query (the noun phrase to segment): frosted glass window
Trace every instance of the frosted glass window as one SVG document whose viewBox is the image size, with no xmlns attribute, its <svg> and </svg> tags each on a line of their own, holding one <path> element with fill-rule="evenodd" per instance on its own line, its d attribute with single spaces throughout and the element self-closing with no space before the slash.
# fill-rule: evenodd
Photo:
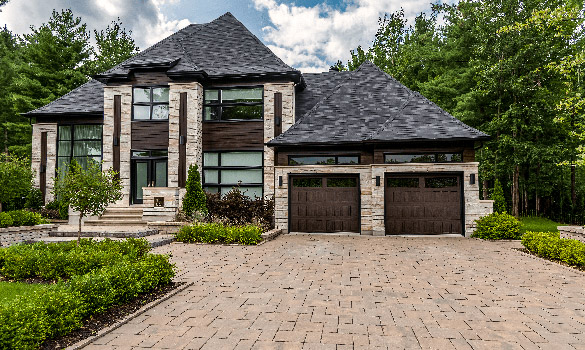
<svg viewBox="0 0 585 350">
<path fill-rule="evenodd" d="M 203 177 L 203 188 L 209 191 L 218 191 L 223 195 L 229 192 L 235 185 L 244 184 L 243 188 L 249 190 L 251 198 L 262 195 L 263 183 L 263 168 L 262 164 L 263 158 L 263 152 L 204 152 Z"/>
<path fill-rule="evenodd" d="M 152 92 L 153 96 L 153 102 L 169 102 L 169 88 L 153 88 Z"/>
<path fill-rule="evenodd" d="M 204 178 L 205 183 L 219 183 L 219 171 L 217 170 L 204 170 L 204 174 L 205 180 Z"/>
<path fill-rule="evenodd" d="M 218 166 L 218 161 L 219 157 L 218 153 L 211 153 L 208 152 L 204 153 L 204 166 Z"/>
<path fill-rule="evenodd" d="M 227 153 L 221 153 L 221 166 L 262 166 L 262 152 L 231 152 Z"/>
<path fill-rule="evenodd" d="M 77 161 L 82 167 L 87 168 L 89 161 L 93 161 L 100 163 L 102 159 L 102 125 L 75 125 L 71 126 L 60 126 L 59 131 L 57 147 L 57 152 L 58 160 L 57 167 L 59 173 L 64 173 L 73 159 Z"/>
<path fill-rule="evenodd" d="M 169 110 L 169 87 L 145 87 L 143 88 L 133 88 L 133 120 L 168 120 Z"/>
<path fill-rule="evenodd" d="M 162 120 L 163 119 L 168 119 L 169 113 L 169 106 L 167 105 L 154 105 L 153 108 L 153 112 L 152 119 Z"/>
<path fill-rule="evenodd" d="M 255 102 L 262 101 L 263 96 L 263 92 L 262 88 L 255 88 L 251 89 L 226 89 L 222 90 L 222 102 Z"/>
<path fill-rule="evenodd" d="M 71 141 L 67 140 L 68 141 L 59 141 L 58 148 L 58 156 L 65 156 L 70 157 L 71 153 Z"/>
<path fill-rule="evenodd" d="M 158 187 L 166 187 L 167 185 L 167 165 L 166 161 L 164 162 L 155 162 L 155 186 Z"/>
<path fill-rule="evenodd" d="M 148 88 L 134 88 L 134 102 L 150 102 L 150 89 Z"/>
<path fill-rule="evenodd" d="M 206 90 L 205 93 L 205 103 L 215 103 L 219 102 L 219 90 Z"/>
<path fill-rule="evenodd" d="M 253 169 L 251 170 L 222 170 L 221 175 L 221 182 L 227 184 L 250 183 L 262 183 L 262 169 Z"/>
<path fill-rule="evenodd" d="M 71 140 L 71 126 L 59 126 L 59 139 L 62 140 Z"/>
<path fill-rule="evenodd" d="M 94 156 L 101 156 L 101 141 L 80 141 L 74 143 L 73 148 L 73 156 L 86 156 L 90 155 Z"/>
<path fill-rule="evenodd" d="M 146 120 L 150 119 L 150 106 L 146 106 L 136 105 L 134 107 L 133 105 L 134 111 L 134 119 L 137 120 Z"/>
</svg>

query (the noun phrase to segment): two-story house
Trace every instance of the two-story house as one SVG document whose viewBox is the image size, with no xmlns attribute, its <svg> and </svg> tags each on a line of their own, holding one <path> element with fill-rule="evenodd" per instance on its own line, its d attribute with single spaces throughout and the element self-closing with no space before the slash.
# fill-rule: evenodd
<svg viewBox="0 0 585 350">
<path fill-rule="evenodd" d="M 201 170 L 204 190 L 224 194 L 237 185 L 250 196 L 275 196 L 275 225 L 287 232 L 358 232 L 362 234 L 433 234 L 452 233 L 469 235 L 474 220 L 491 212 L 492 202 L 479 200 L 475 149 L 489 136 L 462 123 L 418 93 L 410 90 L 369 62 L 351 72 L 302 73 L 286 65 L 229 12 L 209 23 L 190 25 L 45 106 L 26 114 L 34 120 L 32 166 L 36 173 L 35 183 L 50 201 L 54 176 L 73 159 L 85 165 L 91 158 L 119 172 L 125 197 L 113 207 L 141 208 L 144 220 L 172 220 L 183 196 L 188 166 L 196 163 Z"/>
</svg>

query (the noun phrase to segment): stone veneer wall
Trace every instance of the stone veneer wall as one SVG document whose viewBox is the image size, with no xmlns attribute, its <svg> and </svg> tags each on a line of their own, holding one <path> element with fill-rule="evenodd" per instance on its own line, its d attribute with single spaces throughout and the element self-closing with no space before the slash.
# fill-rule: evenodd
<svg viewBox="0 0 585 350">
<path fill-rule="evenodd" d="M 40 225 L 0 228 L 0 247 L 6 247 L 18 243 L 34 241 L 38 241 L 48 237 L 50 233 L 57 231 L 58 225 L 52 224 L 44 224 Z"/>
<path fill-rule="evenodd" d="M 46 172 L 46 196 L 45 201 L 48 202 L 53 200 L 53 196 L 52 191 L 54 187 L 53 177 L 55 176 L 57 154 L 56 156 L 57 140 L 57 123 L 35 123 L 33 125 L 31 166 L 33 171 L 33 182 L 35 187 L 39 188 L 40 184 L 41 144 L 41 132 L 47 132 L 47 149 Z"/>
<path fill-rule="evenodd" d="M 274 138 L 274 93 L 278 92 L 282 92 L 282 132 L 284 132 L 295 123 L 295 92 L 294 83 L 268 83 L 264 84 L 264 143 L 268 142 Z M 272 196 L 275 194 L 274 151 L 271 147 L 264 146 L 264 196 Z"/>
<path fill-rule="evenodd" d="M 385 235 L 384 210 L 384 173 L 429 173 L 452 172 L 463 172 L 464 187 L 465 236 L 470 236 L 475 226 L 474 220 L 492 212 L 493 200 L 479 200 L 479 185 L 477 181 L 474 185 L 469 184 L 470 175 L 478 173 L 478 162 L 447 164 L 438 163 L 432 164 L 382 164 L 351 166 L 304 166 L 300 167 L 282 166 L 275 167 L 275 177 L 283 176 L 283 185 L 275 188 L 275 221 L 276 227 L 286 232 L 288 228 L 288 174 L 330 174 L 334 173 L 353 174 L 359 174 L 360 181 L 361 219 L 361 234 Z M 381 181 L 380 186 L 375 186 L 375 177 L 380 175 Z"/>
<path fill-rule="evenodd" d="M 110 206 L 115 207 L 125 207 L 130 205 L 130 169 L 131 165 L 130 161 L 131 153 L 131 121 L 132 99 L 132 86 L 128 85 L 122 86 L 104 86 L 104 113 L 103 136 L 103 169 L 107 169 L 113 166 L 113 151 L 114 107 L 114 95 L 121 95 L 121 118 L 120 141 L 120 178 L 122 186 L 123 199 Z"/>
<path fill-rule="evenodd" d="M 186 166 L 188 171 L 189 166 L 193 164 L 197 164 L 201 173 L 202 165 L 202 119 L 203 87 L 198 82 L 193 83 L 170 83 L 169 104 L 169 136 L 168 159 L 168 187 L 178 187 L 179 141 L 179 118 L 180 96 L 182 92 L 187 92 L 187 133 L 186 156 Z"/>
</svg>

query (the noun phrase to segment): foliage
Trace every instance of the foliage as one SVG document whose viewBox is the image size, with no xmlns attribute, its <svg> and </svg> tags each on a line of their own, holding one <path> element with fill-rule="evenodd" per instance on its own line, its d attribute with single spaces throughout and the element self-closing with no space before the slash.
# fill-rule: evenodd
<svg viewBox="0 0 585 350">
<path fill-rule="evenodd" d="M 101 170 L 101 164 L 94 161 L 89 161 L 86 169 L 74 161 L 73 161 L 69 166 L 67 171 L 63 173 L 59 172 L 58 176 L 54 179 L 55 185 L 53 192 L 55 197 L 67 202 L 72 209 L 79 212 L 78 231 L 78 243 L 80 239 L 82 219 L 89 215 L 101 216 L 109 204 L 113 203 L 122 198 L 122 186 L 119 179 L 116 177 L 117 173 L 111 169 L 104 171 Z"/>
<path fill-rule="evenodd" d="M 176 235 L 176 241 L 188 243 L 200 242 L 205 243 L 219 243 L 230 244 L 234 243 L 248 245 L 253 245 L 261 242 L 261 235 L 263 231 L 261 227 L 250 225 L 233 226 L 220 223 L 195 223 L 195 224 L 182 227 Z"/>
<path fill-rule="evenodd" d="M 43 224 L 47 224 L 49 222 L 44 218 L 43 218 L 41 214 L 33 212 L 26 210 L 16 210 L 7 212 L 6 213 L 10 215 L 13 221 L 12 226 L 31 226 Z"/>
<path fill-rule="evenodd" d="M 220 221 L 232 225 L 254 224 L 260 226 L 266 231 L 273 228 L 274 204 L 274 199 L 258 198 L 259 197 L 251 198 L 242 193 L 238 187 L 235 187 L 222 197 L 219 193 L 210 193 L 206 192 L 209 214 L 204 221 L 211 222 Z"/>
<path fill-rule="evenodd" d="M 4 304 L 13 300 L 20 296 L 31 294 L 38 290 L 46 287 L 46 285 L 42 284 L 31 283 L 11 282 L 0 281 L 0 308 Z"/>
<path fill-rule="evenodd" d="M 522 236 L 522 243 L 527 250 L 541 257 L 553 260 L 558 260 L 573 266 L 585 267 L 585 243 L 576 240 L 560 238 L 560 234 L 557 232 L 528 232 Z"/>
<path fill-rule="evenodd" d="M 41 190 L 37 188 L 33 187 L 31 187 L 27 195 L 25 203 L 25 208 L 30 209 L 40 209 L 43 205 L 44 203 Z"/>
<path fill-rule="evenodd" d="M 81 321 L 94 314 L 105 310 L 110 307 L 130 300 L 140 294 L 169 283 L 174 275 L 174 266 L 168 260 L 168 256 L 147 254 L 148 244 L 145 240 L 132 240 L 125 242 L 106 240 L 100 243 L 85 239 L 79 248 L 73 243 L 40 245 L 27 248 L 21 245 L 16 248 L 0 249 L 0 262 L 6 262 L 6 256 L 20 250 L 34 256 L 37 247 L 43 251 L 52 251 L 68 254 L 81 265 L 74 268 L 88 270 L 86 274 L 74 275 L 66 282 L 60 282 L 34 293 L 16 297 L 12 302 L 4 303 L 0 309 L 0 348 L 23 349 L 36 348 L 47 338 L 63 335 L 81 326 Z M 109 260 L 106 265 L 89 268 L 92 264 L 91 260 L 80 260 L 74 257 L 83 248 L 95 252 L 99 251 L 110 254 L 125 253 L 127 257 L 133 255 L 134 259 Z M 26 264 L 30 266 L 30 258 Z M 70 260 L 67 256 L 64 260 Z"/>
<path fill-rule="evenodd" d="M 472 237 L 491 240 L 508 239 L 519 239 L 521 235 L 520 232 L 520 222 L 514 217 L 506 213 L 498 213 L 496 212 L 483 217 L 476 221 L 477 226 L 475 231 L 472 235 Z"/>
<path fill-rule="evenodd" d="M 494 185 L 494 187 L 492 193 L 492 198 L 491 198 L 494 202 L 493 206 L 494 210 L 494 212 L 501 213 L 505 213 L 507 212 L 506 207 L 506 202 L 503 191 L 500 181 L 496 178 Z"/>
<path fill-rule="evenodd" d="M 182 211 L 190 218 L 196 212 L 200 213 L 204 215 L 207 214 L 208 210 L 206 203 L 206 197 L 201 185 L 201 181 L 200 174 L 198 170 L 198 166 L 195 164 L 189 167 L 187 180 L 186 183 L 186 193 L 183 199 L 182 207 Z"/>
<path fill-rule="evenodd" d="M 133 262 L 144 258 L 150 249 L 148 242 L 144 239 L 130 239 L 123 241 L 115 241 L 108 239 L 99 242 L 84 238 L 79 246 L 75 242 L 57 243 L 47 243 L 39 242 L 32 244 L 26 244 L 14 245 L 0 250 L 0 275 L 13 280 L 20 280 L 28 278 L 40 278 L 48 280 L 67 279 L 77 275 L 82 275 L 101 268 L 106 267 L 121 261 Z"/>
<path fill-rule="evenodd" d="M 523 233 L 531 231 L 536 232 L 558 232 L 557 227 L 561 225 L 556 222 L 546 218 L 540 217 L 520 217 L 521 227 L 520 232 Z"/>
<path fill-rule="evenodd" d="M 4 228 L 9 227 L 13 225 L 13 221 L 12 217 L 9 213 L 5 212 L 0 212 L 0 227 Z"/>
<path fill-rule="evenodd" d="M 68 215 L 69 203 L 63 200 L 56 200 L 49 202 L 45 205 L 45 209 L 58 211 L 58 217 L 54 217 L 57 219 L 61 219 L 64 220 L 68 218 Z"/>
<path fill-rule="evenodd" d="M 4 154 L 0 154 L 0 212 L 2 209 L 2 204 L 15 199 L 30 191 L 32 184 L 32 179 L 33 173 L 28 159 L 22 158 L 15 156 Z"/>
</svg>

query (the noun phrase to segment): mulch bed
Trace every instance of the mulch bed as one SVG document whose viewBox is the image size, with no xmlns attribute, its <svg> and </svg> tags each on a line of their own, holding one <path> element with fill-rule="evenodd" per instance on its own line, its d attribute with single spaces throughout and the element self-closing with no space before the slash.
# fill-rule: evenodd
<svg viewBox="0 0 585 350">
<path fill-rule="evenodd" d="M 102 329 L 111 326 L 125 317 L 137 311 L 145 305 L 155 300 L 160 298 L 184 284 L 186 282 L 172 282 L 171 284 L 157 289 L 149 293 L 144 294 L 125 304 L 121 305 L 115 305 L 102 313 L 94 315 L 88 319 L 84 321 L 82 327 L 64 336 L 58 338 L 46 340 L 39 348 L 44 350 L 61 349 L 74 344 L 80 341 L 95 335 Z"/>
<path fill-rule="evenodd" d="M 563 266 L 585 272 L 585 267 L 571 265 L 559 260 L 545 258 L 534 253 L 525 248 L 511 248 L 513 249 L 545 260 L 559 264 Z"/>
</svg>

